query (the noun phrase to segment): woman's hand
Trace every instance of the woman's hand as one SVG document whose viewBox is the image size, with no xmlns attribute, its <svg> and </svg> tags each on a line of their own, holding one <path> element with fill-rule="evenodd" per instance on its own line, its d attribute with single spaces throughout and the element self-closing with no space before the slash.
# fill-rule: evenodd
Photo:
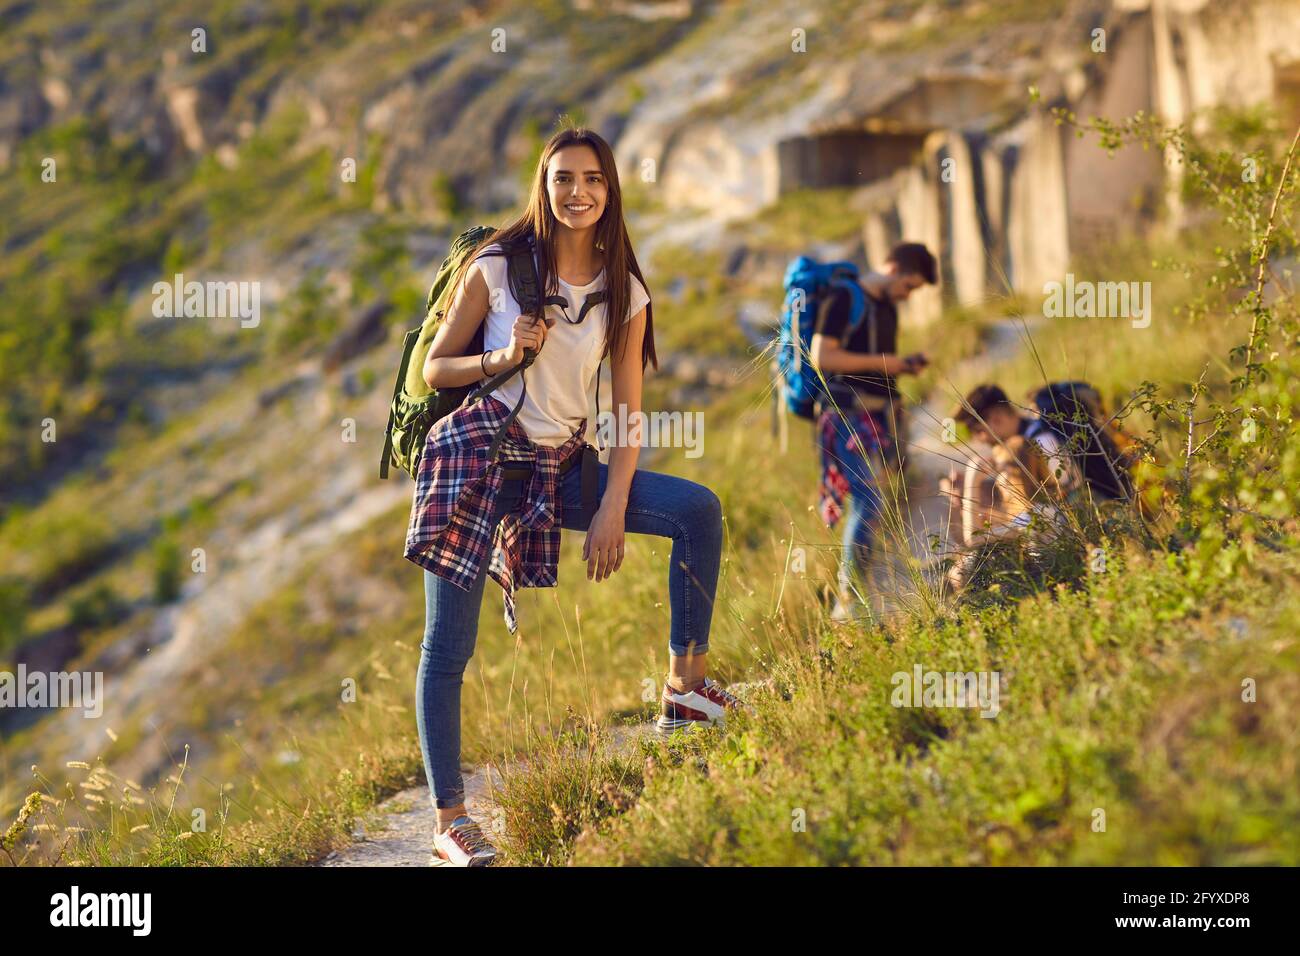
<svg viewBox="0 0 1300 956">
<path fill-rule="evenodd" d="M 531 316 L 519 315 L 512 326 L 511 336 L 507 349 L 508 368 L 523 362 L 525 349 L 531 349 L 535 352 L 540 352 L 546 336 L 547 326 L 544 321 L 539 321 Z"/>
<path fill-rule="evenodd" d="M 589 580 L 602 581 L 621 567 L 624 555 L 624 529 L 625 513 L 623 508 L 609 504 L 610 499 L 603 498 L 590 524 L 583 548 L 583 559 L 588 562 L 587 575 Z"/>
</svg>

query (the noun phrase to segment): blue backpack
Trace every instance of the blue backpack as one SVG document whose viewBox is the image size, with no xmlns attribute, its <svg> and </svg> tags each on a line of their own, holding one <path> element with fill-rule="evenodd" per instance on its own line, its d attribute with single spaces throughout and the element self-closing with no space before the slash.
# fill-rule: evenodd
<svg viewBox="0 0 1300 956">
<path fill-rule="evenodd" d="M 815 418 L 814 406 L 817 401 L 828 397 L 823 382 L 809 360 L 808 353 L 821 301 L 830 290 L 842 287 L 850 296 L 850 321 L 840 341 L 847 341 L 867 315 L 866 295 L 858 282 L 859 270 L 853 263 L 845 261 L 823 263 L 807 256 L 799 256 L 791 261 L 786 270 L 783 282 L 785 295 L 778 338 L 778 353 L 776 359 L 777 384 L 785 398 L 786 407 L 797 416 L 811 420 Z"/>
</svg>

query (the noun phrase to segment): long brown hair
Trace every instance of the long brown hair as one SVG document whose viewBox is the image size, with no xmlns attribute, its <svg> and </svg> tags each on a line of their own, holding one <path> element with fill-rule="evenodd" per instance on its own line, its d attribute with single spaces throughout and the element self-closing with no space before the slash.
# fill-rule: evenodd
<svg viewBox="0 0 1300 956">
<path fill-rule="evenodd" d="M 551 208 L 546 183 L 547 169 L 551 158 L 559 150 L 572 145 L 587 145 L 595 152 L 606 181 L 608 193 L 605 208 L 596 226 L 595 247 L 602 255 L 606 281 L 606 335 L 602 356 L 613 355 L 616 346 L 625 353 L 628 323 L 622 321 L 629 309 L 631 288 L 629 276 L 634 276 L 649 290 L 636 259 L 624 222 L 621 188 L 613 152 L 606 140 L 590 128 L 569 125 L 554 133 L 544 147 L 538 161 L 525 210 L 518 218 L 481 242 L 465 260 L 455 277 L 453 286 L 458 294 L 472 260 L 489 245 L 537 237 L 539 277 L 546 295 L 558 294 L 558 274 L 555 264 L 555 237 L 559 224 Z M 641 360 L 643 370 L 648 362 L 658 369 L 653 337 L 653 306 L 646 303 L 646 321 Z"/>
</svg>

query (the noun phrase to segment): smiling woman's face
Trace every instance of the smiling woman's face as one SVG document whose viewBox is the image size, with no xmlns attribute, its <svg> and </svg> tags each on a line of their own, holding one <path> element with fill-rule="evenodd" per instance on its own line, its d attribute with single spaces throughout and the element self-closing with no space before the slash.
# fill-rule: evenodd
<svg viewBox="0 0 1300 956">
<path fill-rule="evenodd" d="M 603 213 L 606 205 L 608 190 L 606 180 L 595 151 L 589 146 L 577 144 L 562 148 L 552 155 L 547 168 L 547 189 L 553 213 L 560 222 L 573 229 L 584 229 L 595 225 Z"/>
</svg>

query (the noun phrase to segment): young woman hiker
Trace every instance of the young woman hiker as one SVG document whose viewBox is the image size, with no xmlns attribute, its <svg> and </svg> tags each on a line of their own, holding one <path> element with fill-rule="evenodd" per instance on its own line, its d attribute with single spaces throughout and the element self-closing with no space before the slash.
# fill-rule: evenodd
<svg viewBox="0 0 1300 956">
<path fill-rule="evenodd" d="M 603 355 L 610 355 L 614 409 L 628 415 L 641 409 L 643 368 L 654 356 L 651 304 L 624 223 L 619 182 L 612 151 L 603 138 L 584 128 L 567 128 L 552 136 L 539 159 L 525 213 L 479 245 L 455 279 L 452 303 L 427 355 L 423 376 L 431 387 L 448 388 L 481 382 L 518 365 L 530 349 L 536 356 L 524 376 L 515 375 L 478 402 L 467 403 L 432 427 L 419 471 L 407 556 L 425 568 L 426 626 L 417 680 L 417 720 L 424 764 L 437 815 L 436 856 L 457 865 L 488 865 L 497 852 L 466 810 L 460 764 L 460 711 L 463 674 L 474 650 L 485 580 L 490 574 L 505 590 L 507 625 L 514 631 L 513 587 L 554 585 L 559 528 L 583 531 L 587 577 L 602 582 L 622 566 L 625 532 L 672 539 L 668 584 L 671 613 L 669 668 L 657 728 L 662 733 L 722 719 L 738 700 L 705 676 L 709 633 L 721 554 L 722 510 L 717 494 L 696 482 L 637 468 L 639 445 L 611 446 L 608 464 L 597 462 L 585 440 L 587 415 Z M 537 282 L 547 300 L 544 323 L 522 313 L 502 250 L 533 247 Z M 500 445 L 500 461 L 490 462 L 486 446 L 505 422 L 509 426 Z M 583 471 L 594 481 L 599 507 L 583 506 Z M 484 322 L 484 353 L 465 354 L 476 330 Z M 508 419 L 523 391 L 517 421 Z"/>
</svg>

